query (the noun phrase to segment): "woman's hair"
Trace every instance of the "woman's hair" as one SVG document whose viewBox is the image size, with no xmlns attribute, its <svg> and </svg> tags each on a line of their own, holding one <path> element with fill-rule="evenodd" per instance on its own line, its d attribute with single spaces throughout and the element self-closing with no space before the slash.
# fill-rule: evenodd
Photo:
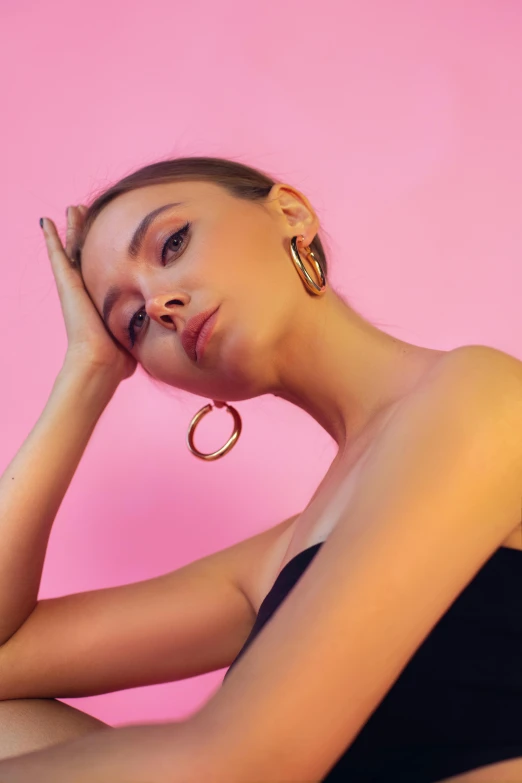
<svg viewBox="0 0 522 783">
<path fill-rule="evenodd" d="M 83 226 L 71 251 L 71 258 L 76 267 L 81 271 L 81 253 L 88 232 L 94 220 L 105 207 L 119 195 L 144 187 L 178 181 L 208 181 L 221 186 L 235 197 L 253 201 L 261 201 L 266 198 L 276 181 L 263 172 L 251 167 L 228 159 L 212 157 L 179 157 L 158 162 L 142 167 L 114 184 L 95 198 L 85 214 Z M 327 271 L 327 262 L 322 242 L 318 233 L 310 244 L 310 248 L 321 264 L 326 277 Z"/>
</svg>

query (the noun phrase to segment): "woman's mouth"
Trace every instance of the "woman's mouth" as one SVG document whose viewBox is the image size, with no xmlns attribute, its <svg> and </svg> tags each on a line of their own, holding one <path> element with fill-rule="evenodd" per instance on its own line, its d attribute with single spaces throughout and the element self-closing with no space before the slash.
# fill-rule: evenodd
<svg viewBox="0 0 522 783">
<path fill-rule="evenodd" d="M 199 332 L 197 337 L 195 349 L 198 364 L 202 358 L 204 350 L 210 339 L 214 325 L 217 319 L 218 310 L 216 310 L 204 323 Z"/>
<path fill-rule="evenodd" d="M 191 360 L 196 361 L 200 361 L 204 347 L 210 336 L 210 333 L 215 322 L 215 316 L 219 308 L 214 308 L 203 312 L 189 319 L 181 335 L 181 342 L 184 349 Z"/>
</svg>

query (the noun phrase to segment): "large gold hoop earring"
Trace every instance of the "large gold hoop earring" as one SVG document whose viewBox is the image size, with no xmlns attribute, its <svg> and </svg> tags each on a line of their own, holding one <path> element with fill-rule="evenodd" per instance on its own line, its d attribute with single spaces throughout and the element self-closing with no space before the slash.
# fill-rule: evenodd
<svg viewBox="0 0 522 783">
<path fill-rule="evenodd" d="M 297 246 L 297 240 L 300 239 L 304 240 L 304 236 L 301 235 L 292 237 L 290 246 L 293 260 L 297 270 L 307 289 L 314 295 L 322 295 L 326 289 L 326 280 L 324 271 L 319 261 L 309 247 L 303 249 L 315 267 L 320 281 L 320 286 L 318 286 L 309 274 L 302 261 Z"/>
<path fill-rule="evenodd" d="M 187 445 L 192 454 L 201 459 L 208 461 L 216 460 L 223 456 L 234 446 L 238 439 L 241 432 L 242 426 L 241 418 L 237 410 L 233 407 L 224 402 L 215 401 L 206 405 L 197 412 L 191 421 L 187 435 Z M 194 443 L 194 432 L 200 420 L 210 412 L 213 407 L 226 407 L 227 411 L 232 415 L 234 422 L 234 431 L 226 443 L 221 448 L 214 452 L 209 454 L 204 454 L 197 449 Z"/>
</svg>

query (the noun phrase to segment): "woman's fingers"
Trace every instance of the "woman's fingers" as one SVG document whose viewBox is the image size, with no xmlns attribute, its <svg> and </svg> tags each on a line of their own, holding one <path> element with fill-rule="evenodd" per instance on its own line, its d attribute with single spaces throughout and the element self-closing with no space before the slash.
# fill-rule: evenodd
<svg viewBox="0 0 522 783">
<path fill-rule="evenodd" d="M 74 211 L 74 207 L 69 206 L 66 211 L 67 216 L 66 231 L 65 253 L 72 263 L 72 249 L 75 232 Z"/>
<path fill-rule="evenodd" d="M 67 357 L 74 363 L 87 364 L 119 382 L 133 374 L 138 363 L 127 350 L 121 346 L 107 329 L 85 287 L 80 270 L 71 261 L 70 253 L 76 239 L 76 232 L 82 228 L 86 208 L 71 207 L 66 232 L 65 249 L 52 219 L 44 218 L 44 235 L 64 318 L 68 341 Z"/>
<path fill-rule="evenodd" d="M 67 220 L 66 241 L 65 250 L 66 254 L 73 264 L 74 264 L 73 254 L 75 241 L 80 230 L 83 224 L 84 216 L 83 210 L 76 206 L 69 206 L 67 212 Z"/>
<path fill-rule="evenodd" d="M 79 271 L 75 269 L 63 246 L 53 221 L 45 217 L 43 230 L 50 262 L 60 296 L 61 296 L 67 288 L 75 287 L 79 287 L 83 288 L 83 283 Z"/>
</svg>

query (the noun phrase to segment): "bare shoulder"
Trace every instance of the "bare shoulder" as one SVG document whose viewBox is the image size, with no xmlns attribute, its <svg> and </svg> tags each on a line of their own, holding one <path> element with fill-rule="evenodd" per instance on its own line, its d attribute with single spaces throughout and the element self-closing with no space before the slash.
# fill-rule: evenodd
<svg viewBox="0 0 522 783">
<path fill-rule="evenodd" d="M 510 354 L 488 346 L 472 345 L 458 349 L 447 356 L 447 366 L 442 374 L 441 383 L 434 383 L 435 397 L 442 405 L 451 405 L 470 421 L 478 421 L 477 433 L 483 433 L 485 438 L 489 436 L 492 443 L 496 443 L 499 450 L 512 455 L 517 462 L 522 456 L 522 362 Z"/>
<path fill-rule="evenodd" d="M 464 345 L 447 352 L 432 368 L 423 381 L 396 409 L 384 434 L 388 443 L 395 437 L 402 437 L 403 431 L 409 431 L 424 422 L 440 422 L 448 431 L 448 437 L 457 436 L 466 425 L 470 434 L 475 433 L 476 438 L 510 452 L 518 461 L 522 456 L 522 361 L 503 351 L 484 345 Z"/>
<path fill-rule="evenodd" d="M 466 406 L 471 416 L 474 412 L 482 418 L 487 417 L 496 426 L 522 426 L 522 361 L 511 355 L 493 347 L 482 345 L 464 345 L 447 352 L 441 360 L 435 365 L 422 386 L 413 394 L 408 402 L 416 403 L 427 397 L 443 406 L 453 402 Z"/>
<path fill-rule="evenodd" d="M 443 407 L 461 392 L 463 405 L 477 405 L 477 415 L 486 410 L 499 417 L 503 400 L 510 415 L 505 419 L 510 428 L 513 421 L 520 421 L 521 430 L 518 440 L 522 445 L 522 361 L 507 353 L 486 345 L 463 345 L 446 352 L 442 359 L 436 364 L 419 391 L 421 397 L 427 394 L 430 398 L 439 400 Z M 226 551 L 234 562 L 230 570 L 235 574 L 238 585 L 249 600 L 254 609 L 259 602 L 259 584 L 270 585 L 287 551 L 298 519 L 303 512 L 299 512 L 262 532 L 238 543 Z M 401 406 L 402 412 L 407 415 L 407 409 L 413 407 L 414 399 L 408 399 Z M 516 410 L 517 402 L 520 419 L 513 419 L 511 413 Z M 379 438 L 375 438 L 375 446 L 378 447 Z"/>
<path fill-rule="evenodd" d="M 461 377 L 465 378 L 466 370 L 474 371 L 478 373 L 483 372 L 489 382 L 502 384 L 503 388 L 510 389 L 515 393 L 522 391 L 522 361 L 516 357 L 499 349 L 484 345 L 464 345 L 447 352 L 441 363 L 441 367 L 450 372 L 461 372 Z"/>
</svg>

